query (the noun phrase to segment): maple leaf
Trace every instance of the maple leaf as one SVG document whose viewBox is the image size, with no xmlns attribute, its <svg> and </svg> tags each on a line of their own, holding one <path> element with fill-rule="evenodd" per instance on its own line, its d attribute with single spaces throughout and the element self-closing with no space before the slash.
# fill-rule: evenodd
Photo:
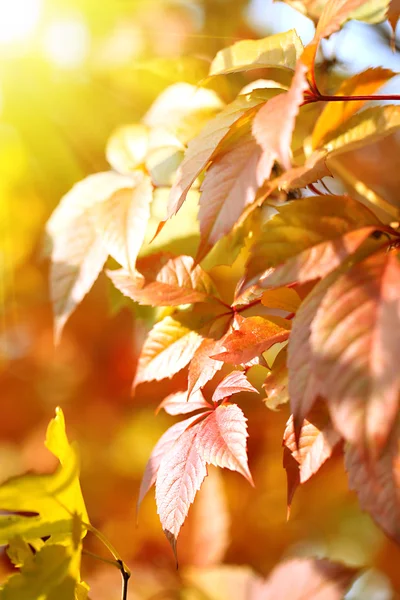
<svg viewBox="0 0 400 600">
<path fill-rule="evenodd" d="M 224 399 L 229 399 L 233 395 L 242 392 L 251 392 L 258 393 L 258 391 L 251 385 L 243 371 L 232 371 L 219 383 L 214 392 L 212 398 L 212 402 L 218 402 Z"/>
<path fill-rule="evenodd" d="M 398 432 L 397 430 L 377 461 L 372 465 L 367 457 L 355 447 L 347 444 L 345 450 L 345 464 L 348 475 L 350 488 L 356 491 L 361 508 L 369 513 L 379 526 L 392 538 L 400 544 L 400 461 Z"/>
<path fill-rule="evenodd" d="M 320 391 L 327 399 L 335 428 L 349 441 L 361 449 L 376 457 L 385 445 L 397 415 L 400 386 L 400 373 L 397 360 L 400 350 L 400 336 L 396 333 L 400 328 L 400 266 L 397 254 L 384 252 L 375 255 L 355 265 L 335 282 L 323 298 L 311 327 L 311 340 L 313 367 Z"/>
<path fill-rule="evenodd" d="M 157 323 L 149 333 L 145 341 L 140 355 L 137 369 L 133 385 L 133 389 L 141 383 L 154 380 L 159 381 L 165 378 L 170 378 L 186 366 L 192 358 L 196 350 L 202 341 L 202 337 L 195 331 L 185 326 L 182 322 L 171 317 L 167 316 L 161 321 Z"/>
<path fill-rule="evenodd" d="M 210 357 L 220 346 L 220 342 L 210 338 L 205 338 L 196 351 L 189 365 L 188 382 L 188 388 L 189 398 L 203 388 L 207 382 L 211 380 L 215 374 L 217 372 L 221 369 L 224 363 L 223 362 Z"/>
<path fill-rule="evenodd" d="M 189 397 L 187 389 L 186 391 L 176 392 L 166 397 L 159 405 L 156 412 L 159 412 L 160 409 L 164 409 L 170 415 L 186 414 L 201 409 L 212 409 L 212 406 L 205 399 L 202 393 L 199 391 Z"/>
<path fill-rule="evenodd" d="M 248 465 L 246 445 L 246 440 L 248 436 L 245 416 L 239 407 L 235 404 L 222 404 L 209 414 L 199 426 L 199 430 L 196 437 L 196 442 L 199 453 L 206 463 L 240 472 L 253 486 L 254 485 Z"/>
<path fill-rule="evenodd" d="M 329 195 L 304 198 L 278 208 L 278 214 L 271 218 L 264 226 L 259 240 L 252 246 L 250 256 L 246 265 L 246 276 L 238 292 L 252 285 L 260 287 L 275 287 L 296 282 L 304 282 L 324 276 L 333 270 L 359 247 L 375 229 L 382 229 L 381 223 L 369 209 L 350 197 Z"/>
<path fill-rule="evenodd" d="M 211 166 L 207 171 L 201 189 L 199 216 L 201 240 L 196 259 L 199 263 L 213 246 L 217 242 L 228 233 L 239 219 L 245 207 L 253 203 L 259 188 L 269 173 L 264 177 L 257 176 L 257 166 L 261 153 L 260 147 L 251 136 L 241 139 L 225 153 L 216 157 Z"/>
<path fill-rule="evenodd" d="M 176 555 L 176 541 L 181 527 L 184 522 L 195 496 L 207 474 L 206 460 L 198 453 L 197 438 L 202 423 L 198 423 L 183 432 L 170 449 L 164 453 L 159 466 L 156 481 L 156 497 L 157 509 L 164 532 Z"/>
<path fill-rule="evenodd" d="M 124 269 L 106 272 L 116 287 L 126 296 L 144 305 L 159 306 L 175 306 L 211 300 L 216 300 L 218 295 L 213 282 L 210 277 L 199 265 L 195 265 L 192 257 L 183 255 L 175 257 L 166 253 L 161 253 L 144 258 L 145 270 L 135 276 L 130 272 Z"/>
<path fill-rule="evenodd" d="M 224 349 L 211 357 L 226 362 L 236 364 L 245 364 L 257 357 L 270 348 L 273 344 L 287 340 L 289 336 L 289 332 L 291 324 L 290 321 L 281 320 L 281 326 L 272 321 L 262 317 L 257 316 L 245 318 L 241 321 L 238 328 L 227 335 L 221 342 Z"/>
<path fill-rule="evenodd" d="M 143 477 L 140 486 L 137 504 L 137 512 L 147 493 L 155 483 L 160 465 L 162 459 L 169 451 L 182 434 L 194 423 L 198 420 L 199 415 L 194 415 L 171 426 L 161 437 L 153 449 L 150 457 L 146 465 Z"/>
<path fill-rule="evenodd" d="M 254 119 L 252 130 L 254 136 L 263 151 L 259 164 L 258 170 L 259 178 L 264 180 L 268 179 L 274 160 L 278 160 L 285 169 L 290 169 L 291 165 L 290 151 L 291 141 L 297 115 L 304 98 L 304 93 L 308 87 L 306 76 L 306 67 L 299 60 L 289 91 L 269 100 L 258 112 Z"/>
<path fill-rule="evenodd" d="M 301 55 L 303 48 L 302 42 L 294 29 L 285 32 L 272 35 L 260 40 L 241 40 L 233 45 L 219 51 L 213 60 L 210 67 L 209 75 L 212 76 L 250 70 L 249 69 L 277 67 L 287 69 L 294 70 L 296 65 L 297 60 Z"/>
</svg>

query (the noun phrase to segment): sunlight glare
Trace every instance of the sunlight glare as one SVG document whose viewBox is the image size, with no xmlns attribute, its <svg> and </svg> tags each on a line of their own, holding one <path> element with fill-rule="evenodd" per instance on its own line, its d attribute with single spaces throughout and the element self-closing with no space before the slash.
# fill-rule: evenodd
<svg viewBox="0 0 400 600">
<path fill-rule="evenodd" d="M 42 7 L 42 0 L 0 0 L 0 44 L 8 44 L 22 41 L 29 37 L 34 31 L 38 23 Z"/>
<path fill-rule="evenodd" d="M 57 66 L 63 68 L 74 68 L 80 65 L 85 59 L 88 53 L 90 43 L 90 39 L 88 29 L 82 21 L 77 19 L 70 18 L 61 20 L 55 21 L 48 26 L 44 39 L 44 47 L 47 57 Z"/>
</svg>

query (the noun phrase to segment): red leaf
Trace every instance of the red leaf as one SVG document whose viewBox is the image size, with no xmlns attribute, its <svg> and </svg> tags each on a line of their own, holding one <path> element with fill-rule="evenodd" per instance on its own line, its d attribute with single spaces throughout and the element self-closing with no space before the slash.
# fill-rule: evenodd
<svg viewBox="0 0 400 600">
<path fill-rule="evenodd" d="M 176 541 L 181 527 L 184 522 L 195 496 L 207 474 L 206 460 L 198 453 L 197 440 L 202 424 L 199 423 L 186 430 L 164 455 L 159 466 L 156 482 L 156 495 L 157 511 L 160 517 L 161 523 L 168 540 L 176 555 Z"/>
<path fill-rule="evenodd" d="M 232 371 L 219 383 L 213 394 L 212 399 L 213 402 L 218 402 L 226 398 L 229 399 L 233 395 L 242 392 L 253 392 L 258 393 L 258 390 L 254 388 L 248 380 L 244 372 L 242 371 Z"/>
<path fill-rule="evenodd" d="M 298 61 L 289 91 L 279 95 L 267 101 L 264 106 L 260 109 L 253 122 L 253 134 L 264 152 L 259 164 L 259 176 L 263 175 L 264 180 L 269 178 L 268 168 L 265 171 L 265 164 L 272 166 L 274 160 L 278 160 L 287 170 L 291 168 L 291 140 L 299 108 L 303 101 L 304 93 L 308 86 L 306 78 L 307 69 L 302 62 Z"/>
<path fill-rule="evenodd" d="M 315 474 L 332 454 L 334 448 L 340 441 L 340 435 L 333 428 L 329 422 L 323 427 L 319 427 L 312 422 L 304 420 L 300 433 L 298 443 L 296 443 L 293 421 L 293 417 L 291 416 L 286 427 L 283 438 L 283 444 L 290 452 L 299 465 L 299 481 L 302 485 Z"/>
<path fill-rule="evenodd" d="M 315 559 L 300 559 L 287 560 L 279 564 L 272 572 L 266 582 L 257 582 L 250 600 L 341 600 L 357 574 L 357 570 L 338 563 Z"/>
<path fill-rule="evenodd" d="M 377 254 L 354 266 L 337 280 L 328 291 L 321 303 L 312 325 L 311 342 L 315 373 L 319 381 L 320 392 L 325 396 L 329 404 L 331 416 L 336 429 L 351 443 L 375 455 L 385 446 L 396 417 L 399 405 L 400 373 L 398 361 L 400 353 L 400 263 L 394 252 Z"/>
<path fill-rule="evenodd" d="M 188 192 L 191 186 L 213 157 L 219 146 L 229 133 L 233 125 L 241 119 L 247 113 L 251 114 L 255 109 L 255 107 L 262 104 L 265 100 L 259 90 L 252 94 L 245 96 L 239 96 L 235 101 L 228 105 L 214 118 L 210 120 L 198 136 L 189 142 L 188 146 L 184 159 L 177 172 L 176 180 L 171 190 L 170 198 L 168 208 L 168 218 L 176 214 L 185 200 Z"/>
<path fill-rule="evenodd" d="M 287 483 L 287 521 L 290 517 L 291 506 L 295 492 L 297 488 L 300 484 L 300 471 L 298 462 L 294 458 L 292 454 L 288 448 L 284 445 L 283 452 L 283 467 L 286 471 Z"/>
<path fill-rule="evenodd" d="M 195 422 L 199 417 L 199 415 L 194 415 L 186 419 L 179 422 L 170 427 L 161 437 L 155 446 L 147 463 L 140 487 L 138 500 L 137 503 L 137 510 L 139 510 L 140 505 L 144 497 L 154 484 L 156 480 L 159 467 L 162 459 L 171 448 L 175 442 L 191 424 Z"/>
<path fill-rule="evenodd" d="M 196 442 L 200 454 L 206 462 L 223 468 L 227 468 L 239 472 L 253 485 L 253 481 L 248 466 L 246 444 L 246 440 L 248 436 L 245 416 L 241 410 L 237 405 L 232 404 L 230 405 L 220 405 L 201 423 Z"/>
<path fill-rule="evenodd" d="M 346 447 L 345 456 L 345 463 L 349 478 L 349 487 L 356 491 L 361 508 L 369 513 L 381 528 L 398 543 L 400 543 L 400 459 L 398 433 L 395 435 L 378 460 L 371 464 L 367 457 L 354 447 L 350 445 Z"/>
<path fill-rule="evenodd" d="M 172 415 L 187 414 L 203 408 L 212 409 L 212 406 L 205 399 L 202 393 L 199 391 L 188 398 L 188 391 L 182 391 L 171 394 L 164 399 L 157 408 L 157 413 L 160 409 L 164 409 L 168 414 Z"/>
<path fill-rule="evenodd" d="M 247 317 L 240 323 L 239 328 L 226 336 L 221 342 L 225 350 L 212 357 L 225 362 L 236 364 L 245 364 L 269 349 L 273 344 L 287 340 L 289 336 L 291 323 L 283 319 L 279 320 L 285 325 L 283 327 L 262 317 Z"/>
<path fill-rule="evenodd" d="M 288 385 L 291 409 L 294 421 L 295 432 L 298 433 L 301 425 L 313 406 L 319 393 L 319 385 L 311 365 L 312 351 L 310 340 L 312 322 L 323 299 L 328 290 L 339 275 L 335 271 L 317 284 L 303 302 L 294 319 L 288 346 L 288 365 L 289 380 Z"/>
<path fill-rule="evenodd" d="M 262 179 L 257 175 L 256 170 L 261 151 L 254 138 L 248 137 L 240 140 L 224 154 L 216 158 L 206 173 L 201 189 L 199 216 L 201 240 L 196 259 L 199 263 L 220 239 L 228 233 L 239 219 L 245 207 L 253 203 L 259 188 L 269 173 Z"/>
<path fill-rule="evenodd" d="M 223 362 L 210 357 L 220 346 L 220 342 L 210 338 L 205 338 L 197 350 L 189 364 L 188 385 L 189 398 L 193 393 L 194 394 L 205 386 L 207 382 L 211 380 L 215 374 L 217 372 L 221 369 L 224 363 Z"/>
<path fill-rule="evenodd" d="M 215 300 L 217 293 L 210 277 L 199 265 L 194 266 L 194 259 L 189 256 L 170 257 L 167 261 L 163 252 L 146 258 L 146 272 L 141 276 L 134 277 L 131 272 L 124 269 L 106 272 L 114 284 L 122 293 L 143 305 L 160 306 L 174 306 L 199 302 L 204 302 L 211 299 Z M 154 264 L 151 266 L 151 258 L 154 258 Z"/>
<path fill-rule="evenodd" d="M 187 327 L 177 320 L 167 315 L 162 321 L 157 323 L 149 333 L 146 339 L 141 352 L 133 386 L 133 390 L 138 385 L 143 382 L 155 380 L 159 381 L 165 378 L 170 378 L 186 366 L 192 358 L 202 339 L 200 335 Z"/>
</svg>

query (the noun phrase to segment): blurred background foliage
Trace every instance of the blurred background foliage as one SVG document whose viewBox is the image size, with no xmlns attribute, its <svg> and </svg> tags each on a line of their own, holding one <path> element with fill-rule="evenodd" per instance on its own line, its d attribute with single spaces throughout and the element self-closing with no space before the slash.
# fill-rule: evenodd
<svg viewBox="0 0 400 600">
<path fill-rule="evenodd" d="M 159 524 L 151 493 L 145 501 L 136 527 L 136 497 L 143 470 L 154 443 L 175 419 L 153 412 L 172 386 L 169 381 L 141 387 L 132 399 L 130 388 L 149 310 L 143 309 L 135 316 L 132 306 L 117 299 L 103 275 L 73 316 L 60 346 L 54 349 L 47 279 L 48 264 L 43 257 L 43 227 L 62 195 L 87 174 L 107 169 L 104 146 L 115 127 L 138 121 L 165 86 L 180 81 L 195 83 L 206 75 L 210 60 L 219 49 L 241 38 L 253 38 L 297 27 L 305 43 L 313 36 L 313 23 L 286 5 L 267 1 L 225 0 L 0 0 L 0 379 L 1 401 L 0 436 L 0 480 L 28 470 L 49 471 L 55 466 L 43 443 L 46 426 L 58 404 L 64 409 L 70 439 L 78 439 L 82 456 L 82 486 L 92 523 L 107 535 L 133 570 L 131 598 L 179 598 L 182 581 L 189 577 L 206 597 L 219 598 L 236 571 L 213 571 L 214 564 L 245 565 L 264 575 L 284 557 L 292 554 L 322 556 L 374 569 L 362 594 L 351 597 L 391 599 L 390 583 L 400 590 L 399 551 L 358 508 L 355 495 L 349 492 L 341 458 L 335 456 L 295 497 L 290 521 L 286 524 L 286 484 L 282 461 L 281 438 L 289 411 L 270 412 L 258 396 L 244 395 L 238 400 L 249 420 L 249 458 L 257 490 L 252 489 L 235 473 L 223 472 L 221 478 L 209 477 L 210 491 L 201 492 L 179 542 L 182 569 L 176 573 L 173 556 Z M 328 62 L 320 72 L 331 83 L 350 73 L 379 63 L 399 71 L 399 54 L 388 49 L 389 30 L 386 24 L 367 31 L 361 23 L 351 23 L 321 48 Z M 118 572 L 84 557 L 83 572 L 92 587 L 93 600 L 114 600 L 119 594 Z M 228 102 L 247 81 L 236 76 L 213 84 L 222 98 Z M 215 271 L 223 285 L 233 286 L 230 269 Z M 5 575 L 11 568 L 2 550 L 0 572 Z M 213 582 L 213 595 L 207 596 L 204 577 Z M 88 539 L 88 549 L 102 554 L 96 542 Z"/>
</svg>

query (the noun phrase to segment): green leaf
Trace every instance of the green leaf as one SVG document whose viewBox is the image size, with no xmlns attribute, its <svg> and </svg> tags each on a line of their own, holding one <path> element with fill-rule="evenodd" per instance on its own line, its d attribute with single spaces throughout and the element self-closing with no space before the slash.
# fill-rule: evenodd
<svg viewBox="0 0 400 600">
<path fill-rule="evenodd" d="M 277 67 L 294 70 L 298 59 L 303 51 L 303 46 L 301 41 L 294 29 L 289 31 L 270 36 L 260 40 L 242 40 L 218 52 L 211 65 L 209 73 L 210 76 L 233 73 L 252 69 Z"/>
<path fill-rule="evenodd" d="M 88 518 L 79 482 L 79 461 L 77 449 L 74 445 L 70 445 L 66 436 L 63 411 L 59 407 L 56 411 L 56 416 L 50 423 L 47 430 L 46 447 L 59 459 L 60 465 L 54 474 L 48 475 L 29 474 L 13 478 L 4 483 L 0 488 L 0 510 L 12 513 L 37 513 L 37 516 L 25 516 L 13 514 L 0 514 L 0 544 L 6 544 L 16 536 L 22 536 L 25 540 L 29 540 L 52 535 L 61 535 L 58 540 L 70 537 L 73 529 L 74 515 L 78 515 L 82 521 L 88 522 Z"/>
</svg>

